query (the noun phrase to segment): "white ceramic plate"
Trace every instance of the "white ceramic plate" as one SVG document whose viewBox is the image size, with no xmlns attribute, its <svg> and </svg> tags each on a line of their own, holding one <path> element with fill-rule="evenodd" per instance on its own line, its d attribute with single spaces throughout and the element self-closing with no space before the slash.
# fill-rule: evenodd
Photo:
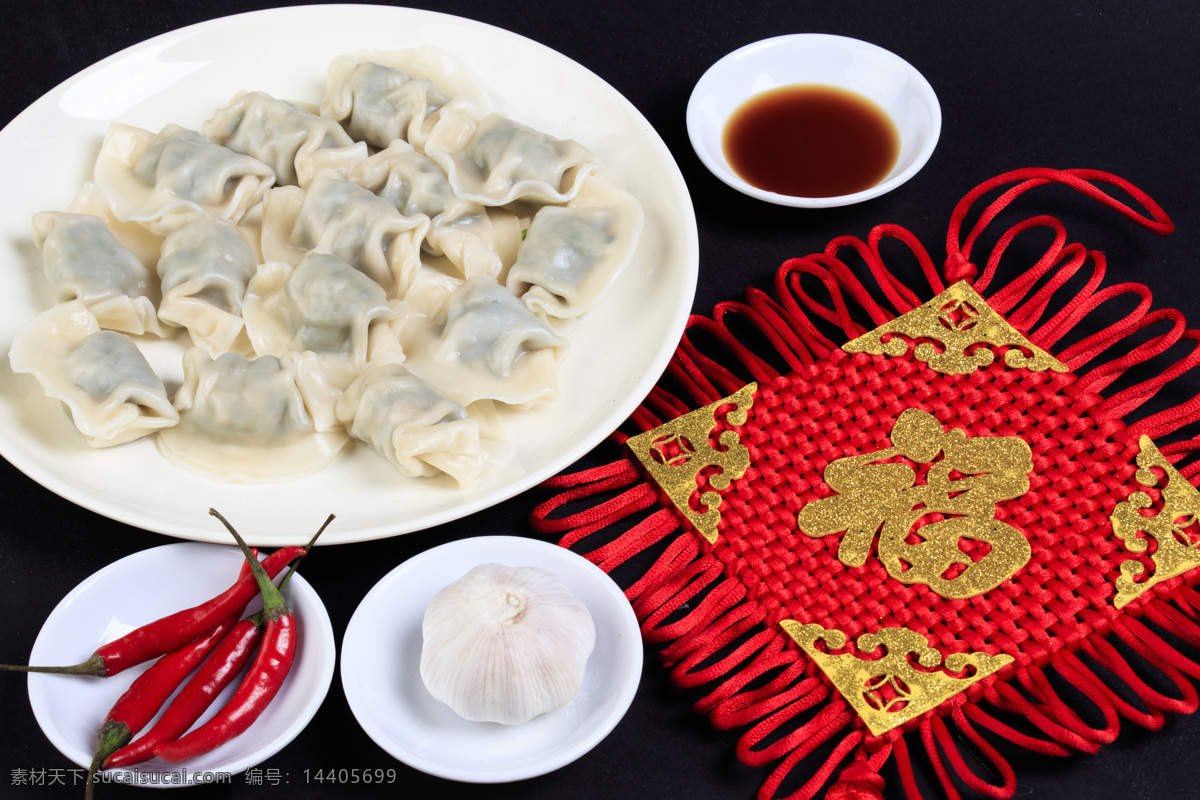
<svg viewBox="0 0 1200 800">
<path fill-rule="evenodd" d="M 941 109 L 932 86 L 912 65 L 886 49 L 853 38 L 824 34 L 798 34 L 775 37 L 746 45 L 720 59 L 700 78 L 689 100 L 686 117 L 690 140 L 701 161 L 721 180 L 744 194 L 776 204 L 811 208 L 840 206 L 861 202 L 886 193 L 912 178 L 930 158 L 940 135 Z M 723 150 L 722 139 L 727 120 L 746 100 L 765 91 L 795 84 L 819 84 L 848 90 L 872 101 L 886 112 L 895 125 L 900 138 L 900 150 L 891 172 L 875 186 L 853 194 L 818 198 L 796 197 L 759 189 L 747 183 L 730 167 Z"/>
<path fill-rule="evenodd" d="M 29 231 L 34 212 L 65 208 L 89 175 L 104 132 L 113 120 L 156 131 L 169 122 L 197 128 L 239 89 L 259 89 L 282 98 L 320 103 L 328 63 L 338 54 L 430 44 L 451 53 L 483 80 L 499 111 L 556 136 L 571 137 L 595 151 L 610 177 L 641 201 L 647 219 L 636 256 L 602 300 L 570 334 L 571 350 L 561 374 L 562 397 L 544 409 L 507 416 L 516 458 L 499 474 L 464 493 L 447 478 L 407 480 L 366 446 L 354 447 L 318 474 L 278 484 L 233 485 L 200 478 L 165 462 L 150 440 L 106 450 L 90 450 L 59 403 L 47 399 L 32 376 L 12 373 L 6 357 L 0 356 L 0 454 L 32 478 L 70 501 L 131 525 L 179 537 L 224 543 L 226 534 L 206 516 L 208 507 L 219 507 L 257 545 L 304 542 L 330 512 L 339 516 L 324 538 L 325 544 L 378 538 L 422 529 L 481 510 L 539 483 L 579 459 L 619 425 L 651 390 L 678 344 L 694 295 L 698 261 L 697 227 L 686 186 L 669 151 L 643 116 L 612 87 L 573 61 L 533 41 L 481 23 L 430 12 L 378 6 L 337 5 L 276 9 L 214 20 L 159 36 L 101 61 L 46 94 L 0 132 L 0 171 L 9 190 L 0 191 L 0 351 L 7 353 L 15 333 L 52 302 Z"/>
<path fill-rule="evenodd" d="M 534 539 L 496 536 L 461 540 L 434 548 L 406 561 L 383 578 L 364 598 L 348 624 L 342 643 L 341 668 L 342 683 L 350 708 L 365 731 L 381 748 L 404 763 L 432 775 L 471 783 L 497 783 L 525 779 L 560 768 L 588 752 L 616 726 L 632 702 L 642 671 L 642 647 L 638 623 L 629 603 L 615 583 L 597 566 L 566 549 Z M 596 625 L 596 645 L 587 665 L 583 686 L 568 705 L 519 725 L 472 722 L 462 718 L 427 692 L 419 673 L 424 610 L 436 592 L 483 563 L 539 567 L 557 574 L 587 607 Z"/>
<path fill-rule="evenodd" d="M 236 547 L 194 543 L 177 543 L 142 551 L 116 561 L 85 580 L 64 598 L 46 620 L 34 644 L 28 663 L 46 665 L 73 664 L 85 660 L 97 647 L 161 616 L 201 603 L 229 587 L 239 571 L 242 555 Z M 297 616 L 300 633 L 299 650 L 286 682 L 262 716 L 241 736 L 186 764 L 174 765 L 152 759 L 130 770 L 107 770 L 101 780 L 148 786 L 165 787 L 222 781 L 221 774 L 236 776 L 280 751 L 306 727 L 327 694 L 336 660 L 332 626 L 323 603 L 300 573 L 289 582 L 284 595 Z M 150 664 L 105 679 L 30 673 L 28 685 L 33 714 L 49 739 L 69 760 L 87 769 L 96 745 L 97 731 L 116 700 Z M 200 722 L 213 715 L 234 692 L 236 681 L 215 702 Z M 249 614 L 262 606 L 257 600 L 247 610 Z"/>
</svg>

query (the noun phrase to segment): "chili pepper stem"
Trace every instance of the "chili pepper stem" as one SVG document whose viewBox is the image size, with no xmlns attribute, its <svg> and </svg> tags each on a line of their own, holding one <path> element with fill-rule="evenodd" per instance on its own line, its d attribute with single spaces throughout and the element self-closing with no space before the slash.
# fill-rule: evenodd
<svg viewBox="0 0 1200 800">
<path fill-rule="evenodd" d="M 248 545 L 228 521 L 216 509 L 210 509 L 209 513 L 220 521 L 232 535 L 241 549 L 251 568 L 259 587 L 263 602 L 264 619 L 277 619 L 291 612 L 278 587 L 276 587 L 258 561 L 253 556 Z"/>
<path fill-rule="evenodd" d="M 311 551 L 320 536 L 331 523 L 335 519 L 335 515 L 331 513 L 304 547 L 305 555 L 299 557 L 291 562 L 289 571 L 284 577 L 279 586 L 281 592 L 296 572 L 300 563 Z"/>
<path fill-rule="evenodd" d="M 0 671 L 76 675 L 99 677 L 108 677 L 108 672 L 103 657 L 95 653 L 86 661 L 79 664 L 67 666 L 33 666 L 0 664 Z"/>
<path fill-rule="evenodd" d="M 99 772 L 104 761 L 107 757 L 129 743 L 133 735 L 128 725 L 124 722 L 109 720 L 102 725 L 99 731 L 98 742 L 88 773 L 85 789 L 85 800 L 92 800 L 95 775 Z"/>
<path fill-rule="evenodd" d="M 290 568 L 278 587 L 281 593 L 297 570 L 300 563 L 312 549 L 318 539 L 324 531 L 335 518 L 335 514 L 330 514 L 314 535 L 304 547 L 305 555 L 299 556 L 290 563 Z M 266 617 L 265 608 L 249 617 L 259 628 L 264 624 Z M 216 517 L 221 518 L 217 512 L 211 511 Z"/>
</svg>

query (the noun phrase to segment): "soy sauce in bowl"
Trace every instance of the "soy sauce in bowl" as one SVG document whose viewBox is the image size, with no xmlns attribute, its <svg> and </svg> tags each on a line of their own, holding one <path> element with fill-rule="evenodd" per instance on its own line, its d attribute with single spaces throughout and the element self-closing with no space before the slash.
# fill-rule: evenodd
<svg viewBox="0 0 1200 800">
<path fill-rule="evenodd" d="M 686 120 L 689 138 L 700 161 L 720 180 L 743 194 L 774 204 L 811 209 L 841 206 L 873 199 L 906 183 L 928 162 L 938 142 L 942 114 L 934 89 L 912 65 L 881 47 L 851 38 L 826 34 L 788 34 L 750 43 L 717 60 L 699 79 L 688 101 Z M 747 124 L 743 133 L 740 118 L 748 120 L 762 116 L 765 122 Z"/>
<path fill-rule="evenodd" d="M 891 118 L 876 103 L 854 92 L 829 85 L 802 84 L 778 87 L 753 96 L 735 110 L 724 127 L 722 146 L 726 160 L 739 177 L 759 189 L 796 197 L 828 198 L 864 191 L 883 181 L 896 165 L 901 139 Z"/>
</svg>

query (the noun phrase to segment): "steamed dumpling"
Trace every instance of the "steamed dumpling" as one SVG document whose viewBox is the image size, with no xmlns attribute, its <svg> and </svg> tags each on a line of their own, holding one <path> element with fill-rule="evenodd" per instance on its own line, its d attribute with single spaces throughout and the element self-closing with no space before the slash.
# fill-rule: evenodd
<svg viewBox="0 0 1200 800">
<path fill-rule="evenodd" d="M 153 302 L 148 296 L 152 290 L 151 273 L 133 253 L 116 239 L 100 217 L 64 212 L 41 212 L 33 218 L 33 240 L 41 250 L 44 273 L 58 301 L 79 300 L 91 310 L 101 327 L 139 335 L 148 332 L 162 335 Z"/>
<path fill-rule="evenodd" d="M 337 416 L 354 437 L 368 444 L 404 475 L 418 477 L 446 473 L 465 488 L 499 465 L 496 446 L 485 441 L 486 430 L 462 405 L 446 398 L 435 388 L 415 376 L 401 364 L 385 362 L 373 366 L 350 385 L 337 404 Z"/>
<path fill-rule="evenodd" d="M 228 222 L 197 213 L 164 239 L 157 268 L 163 292 L 157 315 L 164 322 L 187 329 L 193 342 L 214 355 L 234 349 L 244 325 L 241 313 L 248 282 L 255 272 L 257 261 L 256 255 L 240 229 Z"/>
<path fill-rule="evenodd" d="M 557 318 L 575 318 L 594 306 L 603 291 L 633 256 L 643 221 L 641 206 L 627 193 L 590 177 L 580 194 L 565 206 L 545 206 L 537 212 L 519 249 L 516 262 L 507 275 L 506 286 L 535 312 Z"/>
<path fill-rule="evenodd" d="M 269 192 L 264 202 L 262 243 L 264 260 L 295 263 L 307 252 L 313 249 L 336 255 L 377 282 L 392 297 L 402 297 L 420 264 L 420 247 L 428 227 L 427 219 L 405 217 L 391 203 L 356 184 L 326 172 L 316 177 L 308 188 L 280 187 Z"/>
<path fill-rule="evenodd" d="M 458 196 L 490 206 L 502 206 L 522 199 L 549 203 L 565 203 L 577 194 L 584 178 L 598 170 L 598 164 L 590 151 L 573 140 L 558 139 L 498 114 L 491 114 L 479 121 L 467 113 L 443 113 L 426 146 L 426 153 L 445 170 L 451 185 Z"/>
<path fill-rule="evenodd" d="M 419 150 L 424 148 L 425 142 L 442 109 L 447 106 L 484 110 L 490 105 L 465 69 L 446 53 L 436 48 L 425 46 L 399 51 L 370 53 L 361 57 L 339 56 L 330 63 L 325 94 L 320 107 L 321 115 L 341 122 L 352 137 L 380 150 L 397 140 L 408 142 Z"/>
<path fill-rule="evenodd" d="M 163 237 L 153 234 L 140 224 L 135 222 L 123 222 L 116 217 L 108 203 L 106 193 L 95 184 L 89 181 L 84 183 L 69 204 L 66 210 L 72 213 L 96 216 L 103 220 L 105 225 L 117 240 L 131 252 L 148 270 L 153 270 L 158 260 Z"/>
<path fill-rule="evenodd" d="M 343 56 L 331 63 L 329 74 L 329 82 L 321 114 L 343 122 L 352 137 L 378 148 L 386 148 L 393 140 L 424 141 L 431 117 L 451 99 L 439 90 L 432 80 L 414 78 L 405 71 L 371 62 L 358 63 L 353 57 Z"/>
<path fill-rule="evenodd" d="M 257 353 L 280 356 L 292 352 L 310 351 L 337 359 L 361 370 L 371 356 L 371 339 L 374 331 L 377 347 L 387 347 L 389 340 L 380 337 L 380 328 L 404 316 L 405 308 L 402 302 L 388 299 L 382 287 L 335 255 L 310 251 L 294 266 L 278 262 L 262 265 L 250 285 L 246 300 L 245 315 L 248 333 Z M 391 345 L 399 347 L 392 337 Z"/>
<path fill-rule="evenodd" d="M 33 374 L 48 396 L 61 400 L 69 410 L 76 426 L 92 447 L 108 447 L 138 439 L 178 423 L 179 417 L 168 398 L 162 381 L 130 338 L 119 332 L 101 330 L 94 316 L 82 301 L 76 300 L 57 305 L 42 313 L 16 335 L 10 351 L 10 362 L 14 372 Z"/>
<path fill-rule="evenodd" d="M 440 307 L 423 325 L 413 325 L 406 333 L 404 344 L 410 370 L 438 388 L 447 396 L 465 406 L 479 400 L 491 400 L 514 405 L 525 405 L 548 401 L 558 397 L 557 366 L 567 347 L 567 342 L 506 289 L 491 278 L 477 277 L 467 280 L 445 298 Z"/>
<path fill-rule="evenodd" d="M 238 153 L 248 155 L 270 166 L 274 172 L 276 185 L 308 185 L 317 172 L 326 169 L 342 172 L 367 157 L 367 145 L 355 141 L 334 120 L 314 114 L 295 104 L 280 100 L 260 91 L 241 92 L 210 118 L 201 129 L 204 135 Z"/>
<path fill-rule="evenodd" d="M 116 217 L 121 220 L 139 222 L 156 234 L 165 235 L 185 221 L 188 215 L 199 211 L 237 224 L 258 203 L 275 178 L 273 169 L 258 160 L 235 152 L 196 132 L 170 124 L 156 134 L 131 126 L 113 123 L 105 136 L 95 167 L 95 182 L 103 191 Z"/>
<path fill-rule="evenodd" d="M 444 256 L 464 278 L 479 275 L 498 277 L 505 266 L 511 265 L 512 257 L 520 243 L 521 227 L 515 215 L 502 212 L 494 217 L 483 204 L 456 196 L 443 169 L 431 159 L 400 140 L 352 168 L 347 178 L 390 202 L 406 217 L 429 219 L 429 227 L 422 246 L 423 251 L 434 256 Z"/>
<path fill-rule="evenodd" d="M 248 482 L 280 480 L 305 475 L 322 467 L 335 457 L 347 440 L 344 434 L 333 431 L 318 432 L 306 408 L 296 380 L 296 367 L 293 360 L 264 356 L 252 360 L 231 352 L 212 359 L 202 349 L 193 348 L 184 355 L 184 381 L 175 397 L 174 406 L 180 413 L 180 424 L 161 433 L 157 439 L 160 451 L 168 458 L 197 473 L 218 480 Z"/>
<path fill-rule="evenodd" d="M 274 481 L 305 475 L 331 462 L 352 435 L 372 447 L 406 476 L 445 474 L 463 486 L 486 477 L 501 463 L 500 406 L 526 407 L 554 400 L 570 322 L 592 306 L 632 254 L 643 222 L 631 196 L 601 182 L 595 156 L 585 147 L 493 113 L 491 101 L 468 70 L 434 47 L 389 52 L 362 52 L 332 61 L 319 116 L 309 97 L 292 103 L 259 91 L 239 91 L 197 131 L 169 123 L 157 133 L 117 122 L 108 126 L 91 177 L 66 213 L 46 212 L 35 219 L 34 236 L 58 304 L 13 340 L 12 367 L 37 375 L 49 395 L 62 398 L 93 446 L 106 446 L 153 433 L 165 458 L 197 474 L 224 481 Z M 169 386 L 180 384 L 172 400 L 151 366 L 163 369 Z M 117 332 L 158 334 L 166 341 L 136 340 Z"/>
</svg>

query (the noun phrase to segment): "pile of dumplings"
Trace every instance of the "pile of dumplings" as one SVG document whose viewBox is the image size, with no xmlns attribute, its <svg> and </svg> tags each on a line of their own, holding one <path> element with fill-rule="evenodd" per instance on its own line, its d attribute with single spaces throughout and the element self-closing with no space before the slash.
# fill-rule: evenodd
<svg viewBox="0 0 1200 800">
<path fill-rule="evenodd" d="M 31 227 L 56 304 L 18 332 L 9 354 L 14 371 L 34 374 L 48 396 L 62 401 L 89 445 L 106 448 L 152 435 L 166 458 L 207 478 L 248 482 L 286 479 L 319 470 L 355 440 L 370 446 L 406 476 L 448 475 L 464 487 L 499 469 L 508 453 L 499 408 L 531 409 L 558 397 L 557 377 L 574 320 L 593 306 L 636 249 L 644 215 L 634 197 L 606 181 L 593 153 L 575 141 L 558 139 L 490 110 L 489 99 L 446 53 L 425 47 L 400 52 L 335 58 L 319 108 L 253 91 L 240 92 L 196 131 L 171 124 L 155 133 L 115 122 L 105 136 L 92 176 L 66 210 L 38 213 Z M 183 379 L 171 396 L 134 338 L 179 340 Z"/>
</svg>

